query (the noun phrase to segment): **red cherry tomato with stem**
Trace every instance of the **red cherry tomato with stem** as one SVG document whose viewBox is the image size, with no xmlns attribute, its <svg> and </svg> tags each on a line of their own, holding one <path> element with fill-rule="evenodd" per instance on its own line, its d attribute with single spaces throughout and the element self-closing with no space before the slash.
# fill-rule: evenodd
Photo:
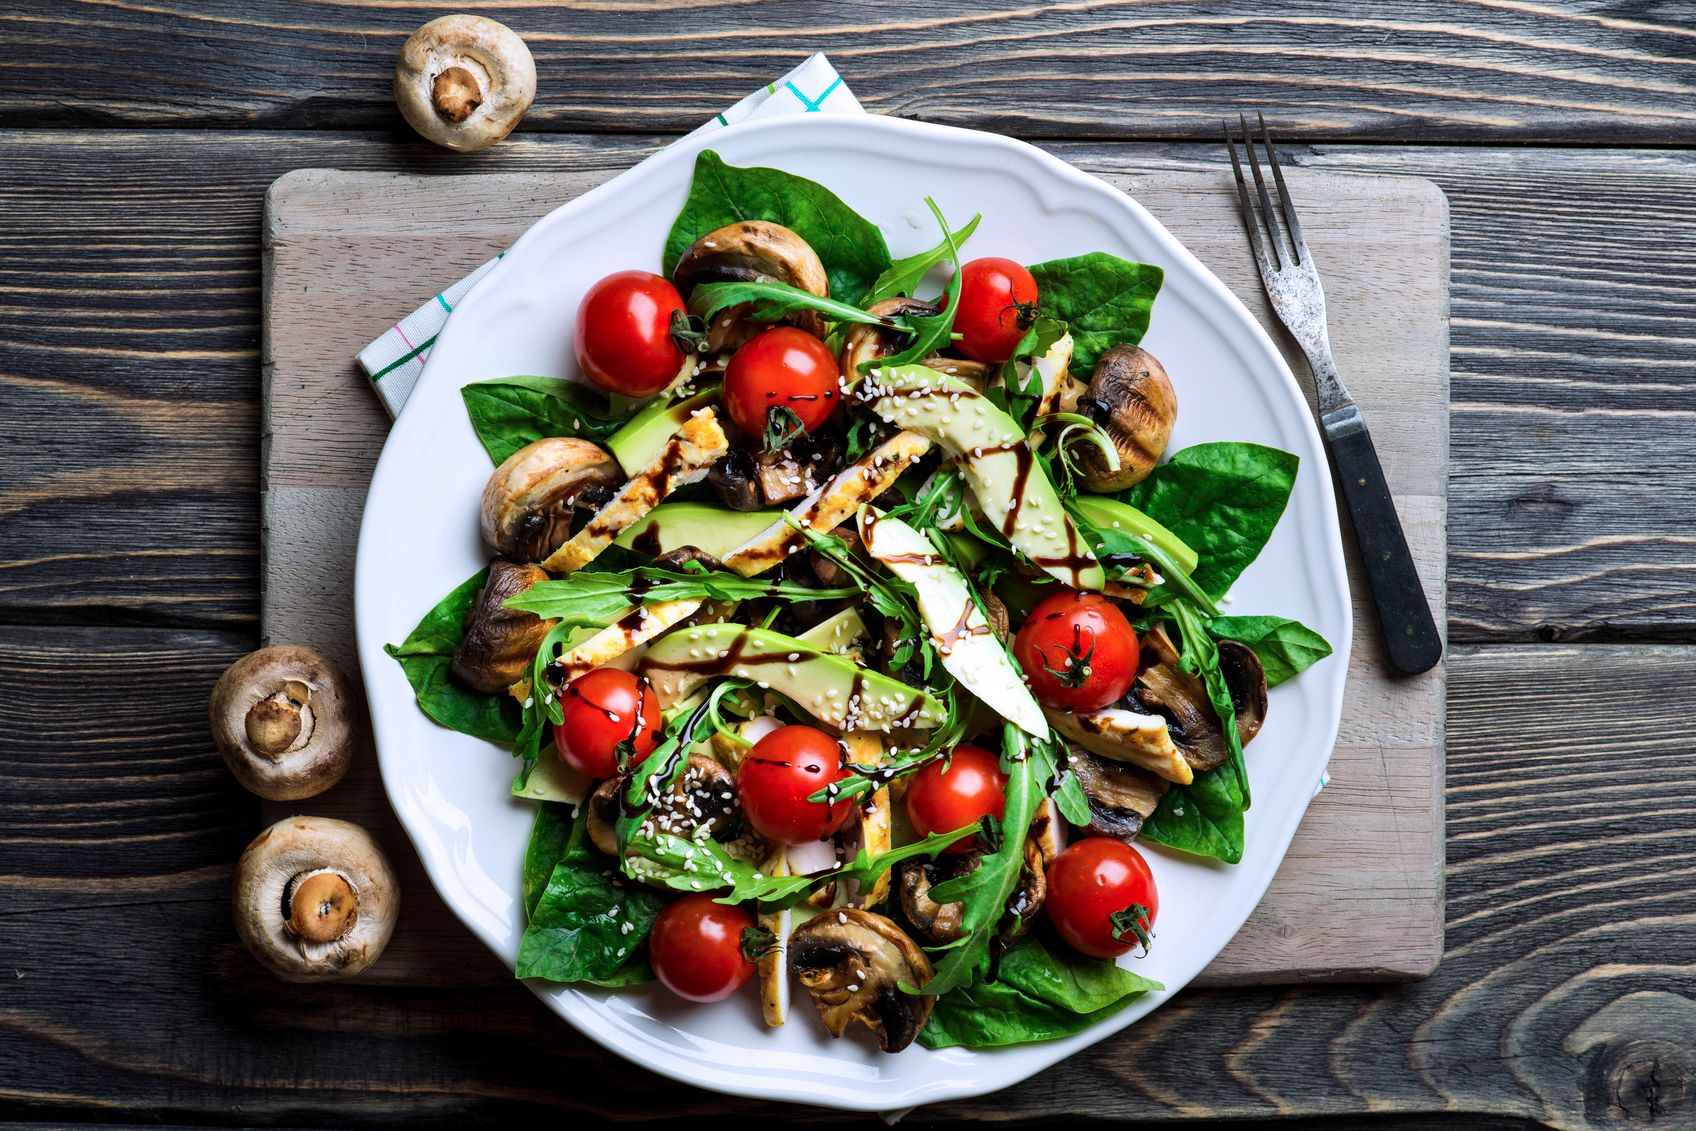
<svg viewBox="0 0 1696 1131">
<path fill-rule="evenodd" d="M 632 766 L 648 756 L 664 736 L 661 713 L 656 695 L 645 681 L 622 669 L 601 667 L 579 676 L 564 687 L 560 699 L 563 722 L 554 727 L 555 744 L 563 761 L 577 771 L 597 780 L 619 774 L 618 747 L 628 741 L 633 749 Z"/>
<path fill-rule="evenodd" d="M 726 370 L 723 387 L 724 401 L 732 419 L 743 432 L 754 437 L 766 437 L 774 410 L 785 409 L 793 413 L 803 430 L 810 433 L 829 420 L 839 398 L 841 372 L 836 358 L 821 340 L 795 327 L 776 327 L 761 332 L 735 352 Z M 778 428 L 787 420 L 786 414 L 778 413 Z"/>
<path fill-rule="evenodd" d="M 1121 841 L 1106 837 L 1090 837 L 1076 841 L 1059 854 L 1049 866 L 1044 910 L 1062 938 L 1080 953 L 1103 958 L 1117 957 L 1137 946 L 1147 949 L 1159 907 L 1155 882 L 1147 862 L 1136 849 Z"/>
<path fill-rule="evenodd" d="M 790 724 L 763 737 L 744 756 L 738 775 L 738 795 L 744 814 L 757 831 L 767 838 L 790 846 L 820 840 L 837 832 L 854 809 L 851 800 L 830 804 L 808 800 L 816 792 L 851 775 L 842 763 L 842 749 L 835 738 L 813 727 Z"/>
<path fill-rule="evenodd" d="M 1032 324 L 1037 312 L 1038 288 L 1035 279 L 1025 267 L 1008 258 L 987 257 L 969 261 L 962 266 L 959 302 L 953 329 L 961 336 L 956 345 L 968 357 L 981 362 L 999 363 L 1007 360 Z"/>
<path fill-rule="evenodd" d="M 674 315 L 687 313 L 680 293 L 666 278 L 643 271 L 629 270 L 612 274 L 592 285 L 580 304 L 575 323 L 574 349 L 579 368 L 597 386 L 607 392 L 634 398 L 650 397 L 670 385 L 680 374 L 687 358 L 672 337 Z"/>
<path fill-rule="evenodd" d="M 1104 708 L 1124 697 L 1137 675 L 1140 650 L 1137 636 L 1122 612 L 1110 600 L 1098 594 L 1064 590 L 1040 602 L 1020 628 L 1013 647 L 1032 693 L 1041 704 L 1056 709 L 1086 711 Z"/>
<path fill-rule="evenodd" d="M 974 745 L 962 745 L 954 748 L 945 768 L 942 761 L 930 763 L 914 773 L 909 780 L 904 802 L 910 823 L 921 837 L 935 832 L 945 833 L 976 824 L 985 816 L 1003 817 L 1005 808 L 1007 777 L 1001 770 L 999 757 L 988 750 Z M 951 853 L 965 853 L 975 848 L 975 838 L 966 837 L 951 844 L 945 851 Z"/>
<path fill-rule="evenodd" d="M 649 960 L 660 983 L 685 1000 L 704 1003 L 722 1000 L 744 985 L 754 973 L 756 965 L 743 954 L 743 932 L 756 926 L 754 917 L 746 908 L 717 903 L 710 894 L 687 894 L 663 908 L 653 923 L 649 937 Z"/>
</svg>

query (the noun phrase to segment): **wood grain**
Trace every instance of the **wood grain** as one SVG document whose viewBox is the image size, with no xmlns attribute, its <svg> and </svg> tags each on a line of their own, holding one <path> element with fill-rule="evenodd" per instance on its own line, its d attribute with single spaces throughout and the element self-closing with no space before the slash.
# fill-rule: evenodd
<svg viewBox="0 0 1696 1131">
<path fill-rule="evenodd" d="M 1276 106 L 1314 139 L 1654 144 L 1688 142 L 1696 135 L 1696 33 L 1677 4 L 1516 3 L 1497 0 L 1398 0 L 1346 7 L 1315 0 L 1269 5 L 1240 0 L 1198 6 L 1173 0 L 1083 0 L 912 5 L 898 0 L 782 4 L 713 0 L 663 5 L 577 0 L 478 6 L 523 33 L 537 59 L 540 91 L 524 130 L 688 130 L 821 48 L 829 52 L 870 110 L 1041 137 L 1188 138 L 1217 136 L 1219 119 L 1246 106 Z M 398 0 L 370 3 L 271 0 L 63 0 L 47 9 L 32 0 L 3 0 L 0 35 L 12 48 L 0 66 L 0 110 L 11 125 L 404 129 L 393 106 L 390 75 L 403 38 L 433 12 Z"/>
<path fill-rule="evenodd" d="M 366 135 L 146 132 L 0 131 L 0 398 L 0 521 L 9 536 L 0 543 L 0 616 L 9 620 L 187 624 L 255 631 L 259 255 L 260 203 L 264 187 L 287 169 L 307 165 L 428 171 L 553 171 L 605 179 L 653 149 L 652 139 L 572 136 L 513 140 L 471 162 Z M 1690 450 L 1696 343 L 1685 330 L 1696 268 L 1685 249 L 1696 244 L 1696 158 L 1687 153 L 1287 147 L 1288 161 L 1303 168 L 1426 175 L 1448 193 L 1453 231 L 1450 632 L 1451 640 L 1682 640 L 1696 632 L 1688 528 L 1693 520 L 1679 455 Z M 1218 146 L 1113 146 L 1090 143 L 1050 146 L 1082 167 L 1117 176 L 1158 169 L 1221 169 Z"/>
<path fill-rule="evenodd" d="M 265 225 L 265 548 L 260 570 L 265 638 L 309 644 L 353 666 L 352 553 L 371 468 L 388 434 L 387 417 L 349 360 L 381 322 L 416 298 L 416 279 L 452 265 L 468 270 L 517 238 L 542 212 L 595 183 L 574 175 L 508 174 L 465 183 L 407 175 L 299 169 L 268 190 Z M 1203 985 L 1425 976 L 1441 954 L 1443 673 L 1415 680 L 1390 678 L 1356 557 L 1350 556 L 1357 635 L 1341 737 L 1331 763 L 1335 785 L 1315 802 L 1271 890 L 1243 931 L 1201 977 Z M 1447 410 L 1447 210 L 1440 193 L 1427 181 L 1302 172 L 1293 179 L 1311 243 L 1329 249 L 1321 267 L 1333 283 L 1330 306 L 1336 338 L 1356 345 L 1340 359 L 1351 366 L 1355 395 L 1379 424 L 1383 455 L 1435 613 L 1442 617 Z M 1235 195 L 1216 176 L 1185 172 L 1139 174 L 1125 186 L 1237 291 L 1264 321 L 1271 317 L 1237 220 Z M 384 960 L 365 975 L 374 981 L 456 985 L 492 974 L 485 949 L 430 894 L 413 902 Z M 360 821 L 377 830 L 392 855 L 416 866 L 373 772 L 356 773 L 316 803 L 322 813 Z"/>
<path fill-rule="evenodd" d="M 941 1105 L 911 1118 L 948 1127 L 986 1116 L 1021 1127 L 1048 1119 L 1153 1121 L 1203 1115 L 1219 1118 L 1402 1116 L 1404 1126 L 1459 1126 L 1459 1111 L 1496 1117 L 1464 1126 L 1506 1126 L 1518 1118 L 1557 1128 L 1689 1127 L 1694 1117 L 1690 1047 L 1695 905 L 1689 825 L 1696 783 L 1686 771 L 1696 723 L 1673 689 L 1696 683 L 1696 647 L 1534 646 L 1454 649 L 1450 669 L 1448 931 L 1444 962 L 1429 980 L 1406 986 L 1191 990 L 1121 1035 L 983 1103 Z M 280 1124 L 328 1120 L 344 1125 L 554 1120 L 686 1121 L 710 1114 L 792 1119 L 796 1110 L 727 1100 L 652 1077 L 575 1035 L 518 985 L 428 992 L 388 986 L 290 987 L 271 980 L 242 951 L 228 922 L 228 868 L 253 827 L 250 803 L 223 774 L 205 736 L 204 697 L 219 668 L 249 642 L 209 631 L 124 630 L 122 651 L 101 646 L 113 633 L 27 626 L 0 630 L 1 892 L 6 902 L 0 940 L 0 1116 L 15 1119 L 123 1118 Z M 109 711 L 110 729 L 89 726 L 89 699 L 57 691 L 71 682 L 136 691 Z M 863 1118 L 811 1112 L 808 1123 L 864 1126 Z M 12 788 L 20 767 L 33 767 L 28 793 Z"/>
</svg>

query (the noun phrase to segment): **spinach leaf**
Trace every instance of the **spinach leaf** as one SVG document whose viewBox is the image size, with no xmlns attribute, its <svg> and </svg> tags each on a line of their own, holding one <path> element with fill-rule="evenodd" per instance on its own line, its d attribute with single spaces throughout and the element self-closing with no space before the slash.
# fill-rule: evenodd
<svg viewBox="0 0 1696 1131">
<path fill-rule="evenodd" d="M 1142 839 L 1196 855 L 1217 859 L 1233 864 L 1241 862 L 1244 846 L 1244 807 L 1235 772 L 1228 764 L 1196 775 L 1190 786 L 1173 785 L 1166 792 L 1155 811 L 1143 824 L 1140 835 Z"/>
<path fill-rule="evenodd" d="M 524 904 L 527 918 L 532 917 L 555 867 L 565 855 L 572 828 L 569 806 L 560 803 L 544 802 L 539 805 L 525 855 L 522 882 Z"/>
<path fill-rule="evenodd" d="M 1207 622 L 1206 629 L 1214 638 L 1238 641 L 1253 649 L 1265 670 L 1268 686 L 1275 686 L 1292 678 L 1319 660 L 1331 655 L 1333 649 L 1323 636 L 1298 621 L 1278 616 L 1242 616 L 1238 617 L 1214 617 Z"/>
<path fill-rule="evenodd" d="M 403 643 L 385 645 L 385 652 L 399 661 L 424 714 L 441 725 L 468 735 L 502 743 L 514 743 L 521 729 L 521 712 L 518 704 L 508 695 L 483 693 L 464 686 L 451 676 L 452 655 L 464 638 L 464 621 L 486 579 L 486 569 L 467 580 L 429 611 Z"/>
<path fill-rule="evenodd" d="M 757 167 L 741 168 L 727 165 L 717 153 L 704 149 L 697 158 L 689 195 L 666 239 L 663 260 L 665 273 L 670 276 L 680 258 L 698 238 L 718 228 L 742 220 L 762 220 L 781 224 L 796 232 L 812 247 L 826 269 L 833 297 L 858 306 L 891 262 L 886 242 L 879 228 L 852 210 L 824 186 L 781 170 Z"/>
<path fill-rule="evenodd" d="M 630 413 L 612 405 L 600 391 L 580 383 L 555 378 L 535 376 L 516 376 L 471 383 L 460 390 L 474 430 L 491 458 L 497 465 L 527 444 L 546 437 L 579 437 L 592 440 L 604 440 L 629 421 Z"/>
<path fill-rule="evenodd" d="M 939 998 L 918 1041 L 927 1048 L 966 1047 L 995 1047 L 1069 1036 L 1111 1017 L 1148 991 L 1162 989 L 1161 985 L 1107 960 L 1088 958 L 1064 948 L 1051 950 L 1037 935 L 1028 936 L 1003 956 L 996 981 L 986 982 L 980 972 L 971 983 Z"/>
<path fill-rule="evenodd" d="M 946 237 L 935 246 L 925 251 L 896 261 L 878 277 L 870 294 L 864 299 L 867 305 L 898 296 L 915 297 L 916 288 L 930 270 L 947 259 L 953 249 Z M 980 213 L 954 235 L 953 245 L 964 244 L 976 230 L 982 218 Z"/>
<path fill-rule="evenodd" d="M 596 851 L 587 836 L 587 821 L 571 820 L 563 806 L 545 806 L 538 815 L 526 861 L 525 885 L 527 903 L 530 895 L 532 862 L 539 863 L 564 830 L 563 847 L 537 899 L 521 941 L 515 972 L 518 978 L 539 978 L 556 982 L 585 982 L 605 986 L 624 986 L 652 980 L 652 972 L 638 952 L 666 899 L 662 894 L 620 879 L 611 859 Z"/>
<path fill-rule="evenodd" d="M 1119 497 L 1165 526 L 1197 552 L 1200 561 L 1193 573 L 1194 581 L 1213 598 L 1221 597 L 1256 557 L 1270 537 L 1286 507 L 1298 471 L 1299 457 L 1281 450 L 1253 443 L 1226 442 L 1196 445 L 1180 451 Z"/>
<path fill-rule="evenodd" d="M 1041 312 L 1068 324 L 1075 343 L 1071 370 L 1081 377 L 1092 373 L 1101 354 L 1114 345 L 1139 343 L 1148 327 L 1153 302 L 1163 282 L 1163 270 L 1158 266 L 1131 262 L 1100 251 L 1034 265 L 1030 269 L 1037 283 Z"/>
</svg>

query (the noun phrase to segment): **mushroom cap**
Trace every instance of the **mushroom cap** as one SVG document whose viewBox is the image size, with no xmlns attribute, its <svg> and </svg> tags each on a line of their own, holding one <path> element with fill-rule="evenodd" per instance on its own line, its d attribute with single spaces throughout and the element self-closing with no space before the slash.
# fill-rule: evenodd
<svg viewBox="0 0 1696 1131">
<path fill-rule="evenodd" d="M 252 955 L 278 977 L 291 982 L 316 982 L 350 977 L 364 970 L 380 955 L 392 934 L 399 907 L 399 892 L 390 862 L 375 841 L 358 825 L 330 818 L 292 817 L 270 826 L 251 842 L 238 861 L 232 899 L 238 933 Z"/>
<path fill-rule="evenodd" d="M 847 328 L 840 355 L 841 372 L 850 382 L 858 380 L 861 375 L 860 365 L 897 353 L 903 348 L 903 337 L 898 331 L 875 325 L 853 324 Z M 936 303 L 900 296 L 881 300 L 866 309 L 869 314 L 890 317 L 912 314 L 935 315 L 941 309 Z"/>
<path fill-rule="evenodd" d="M 250 653 L 229 666 L 216 683 L 210 699 L 209 718 L 214 743 L 239 783 L 249 791 L 271 800 L 295 800 L 313 796 L 335 785 L 346 774 L 356 746 L 356 700 L 350 682 L 337 666 L 312 649 L 297 645 L 275 645 Z"/>
<path fill-rule="evenodd" d="M 1144 479 L 1151 472 L 1167 446 L 1178 410 L 1176 394 L 1162 366 L 1147 350 L 1123 345 L 1107 349 L 1099 358 L 1086 395 L 1078 400 L 1077 409 L 1098 423 L 1117 449 L 1121 467 L 1112 471 L 1101 453 L 1085 443 L 1075 449 L 1085 482 L 1091 491 L 1105 493 L 1120 491 Z"/>
<path fill-rule="evenodd" d="M 532 659 L 555 621 L 543 619 L 529 612 L 506 608 L 504 602 L 549 576 L 535 565 L 522 565 L 498 559 L 491 563 L 485 585 L 477 595 L 464 638 L 452 657 L 452 671 L 471 688 L 493 694 L 503 693 L 528 673 Z"/>
<path fill-rule="evenodd" d="M 1091 819 L 1085 829 L 1090 834 L 1130 841 L 1138 835 L 1145 819 L 1152 815 L 1170 785 L 1166 780 L 1148 771 L 1130 764 L 1100 757 L 1074 747 L 1071 751 L 1069 764 L 1089 800 Z"/>
<path fill-rule="evenodd" d="M 455 13 L 432 20 L 415 31 L 405 42 L 394 72 L 394 95 L 406 121 L 427 140 L 457 151 L 476 151 L 502 139 L 515 127 L 533 103 L 536 89 L 535 61 L 523 40 L 503 23 L 481 16 Z"/>
<path fill-rule="evenodd" d="M 484 542 L 507 560 L 529 563 L 546 559 L 570 538 L 576 510 L 592 512 L 612 499 L 614 489 L 624 478 L 615 458 L 591 442 L 575 438 L 556 437 L 540 439 L 516 451 L 495 469 L 485 486 L 481 504 L 480 527 Z"/>
<path fill-rule="evenodd" d="M 687 302 L 700 284 L 720 282 L 781 282 L 824 298 L 829 294 L 829 277 L 818 255 L 802 237 L 785 226 L 762 220 L 741 220 L 700 236 L 682 255 L 672 273 L 672 281 Z M 767 325 L 747 318 L 747 307 L 734 307 L 719 313 L 708 328 L 706 347 L 711 352 L 737 348 Z M 816 311 L 798 311 L 782 321 L 822 338 L 826 329 Z"/>
<path fill-rule="evenodd" d="M 1139 674 L 1131 692 L 1136 700 L 1169 719 L 1171 739 L 1193 771 L 1201 772 L 1216 767 L 1229 757 L 1229 746 L 1203 680 L 1179 667 L 1180 653 L 1161 624 L 1144 635 L 1143 644 L 1160 660 Z M 1269 703 L 1263 666 L 1252 649 L 1233 640 L 1219 643 L 1220 666 L 1236 712 L 1239 743 L 1246 745 L 1260 731 Z"/>
<path fill-rule="evenodd" d="M 901 983 L 922 987 L 935 973 L 927 956 L 899 927 L 883 916 L 855 908 L 839 908 L 819 914 L 791 933 L 788 961 L 807 990 L 831 1036 L 842 1037 L 850 1023 L 858 1021 L 874 1031 L 884 1052 L 898 1052 L 910 1045 L 929 1017 L 935 996 L 903 992 Z"/>
</svg>

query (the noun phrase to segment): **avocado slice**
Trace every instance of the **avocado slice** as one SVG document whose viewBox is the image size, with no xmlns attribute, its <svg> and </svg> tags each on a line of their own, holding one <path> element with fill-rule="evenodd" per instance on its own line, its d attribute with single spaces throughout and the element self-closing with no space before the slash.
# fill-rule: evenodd
<svg viewBox="0 0 1696 1131">
<path fill-rule="evenodd" d="M 1121 529 L 1130 534 L 1140 536 L 1172 558 L 1187 573 L 1193 573 L 1198 563 L 1198 554 L 1174 533 L 1138 509 L 1113 498 L 1079 493 L 1073 503 L 1087 521 L 1101 527 Z"/>
<path fill-rule="evenodd" d="M 776 510 L 740 512 L 709 503 L 674 502 L 661 504 L 622 532 L 615 544 L 626 549 L 657 556 L 688 545 L 721 559 L 781 519 L 781 512 Z"/>
<path fill-rule="evenodd" d="M 1101 590 L 1107 577 L 1069 515 L 1017 422 L 966 383 L 918 364 L 871 370 L 857 393 L 884 420 L 926 437 L 958 458 L 986 518 L 1017 548 L 1042 569 L 1074 589 Z"/>
<path fill-rule="evenodd" d="M 673 403 L 657 399 L 645 406 L 605 442 L 606 447 L 620 465 L 626 476 L 633 476 L 654 462 L 669 441 L 698 409 L 717 402 L 720 393 L 719 386 L 715 385 Z"/>
<path fill-rule="evenodd" d="M 851 607 L 842 610 L 816 625 L 799 634 L 797 638 L 822 650 L 845 656 L 857 661 L 862 658 L 864 650 L 863 646 L 870 635 L 857 610 Z"/>
<path fill-rule="evenodd" d="M 760 688 L 780 692 L 823 723 L 844 730 L 887 730 L 897 727 L 932 728 L 947 719 L 945 706 L 931 695 L 808 642 L 765 629 L 718 622 L 675 630 L 651 644 L 637 670 L 651 682 L 663 705 L 676 702 L 707 679 L 729 676 L 753 680 Z"/>
</svg>

